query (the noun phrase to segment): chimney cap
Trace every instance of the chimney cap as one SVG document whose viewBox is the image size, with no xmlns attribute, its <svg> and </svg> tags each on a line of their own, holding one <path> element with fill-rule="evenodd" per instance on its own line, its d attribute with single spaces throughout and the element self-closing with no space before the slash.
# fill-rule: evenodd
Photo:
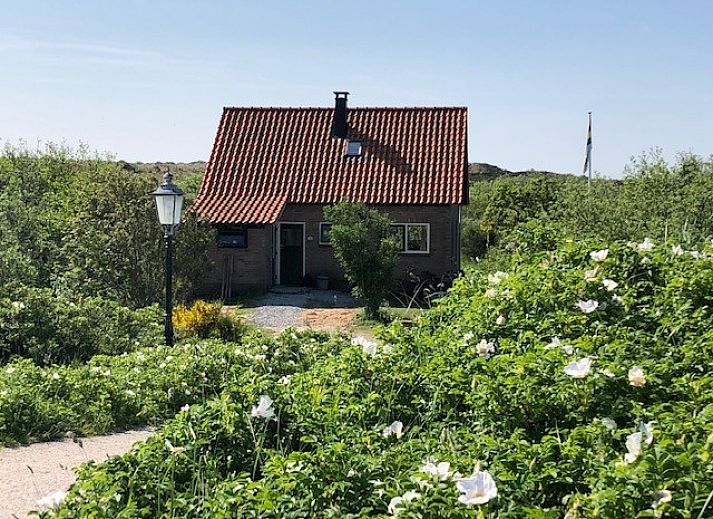
<svg viewBox="0 0 713 519">
<path fill-rule="evenodd" d="M 334 91 L 335 96 L 338 98 L 342 97 L 346 98 L 349 94 L 349 92 L 347 91 Z"/>
</svg>

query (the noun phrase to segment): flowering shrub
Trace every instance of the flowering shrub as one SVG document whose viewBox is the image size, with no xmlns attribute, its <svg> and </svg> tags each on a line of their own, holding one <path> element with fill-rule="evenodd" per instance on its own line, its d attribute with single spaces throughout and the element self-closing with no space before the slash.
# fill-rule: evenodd
<svg viewBox="0 0 713 519">
<path fill-rule="evenodd" d="M 69 431 L 80 435 L 104 433 L 134 425 L 159 423 L 179 411 L 183 406 L 205 401 L 217 395 L 227 386 L 254 375 L 253 369 L 261 370 L 269 359 L 280 359 L 286 373 L 309 365 L 309 355 L 293 347 L 294 340 L 269 340 L 257 334 L 244 343 L 225 343 L 214 341 L 187 343 L 168 348 L 162 346 L 142 349 L 132 353 L 116 356 L 97 355 L 84 365 L 41 368 L 24 358 L 0 367 L 0 444 L 26 443 L 63 437 Z M 311 338 L 324 342 L 328 338 L 314 333 Z"/>
<path fill-rule="evenodd" d="M 59 295 L 48 289 L 25 288 L 5 292 L 0 298 L 0 365 L 13 357 L 24 357 L 32 359 L 38 365 L 86 361 L 96 354 L 115 355 L 159 343 L 162 335 L 161 312 L 156 306 L 135 310 L 130 309 L 113 301 L 98 297 L 70 298 Z"/>
<path fill-rule="evenodd" d="M 202 300 L 196 300 L 191 307 L 179 306 L 173 311 L 173 323 L 178 334 L 188 337 L 207 338 L 219 338 L 231 341 L 236 340 L 246 332 L 247 325 L 224 313 L 220 303 L 209 303 Z"/>
<path fill-rule="evenodd" d="M 57 517 L 259 517 L 540 518 L 649 517 L 700 518 L 713 514 L 713 263 L 711 249 L 679 255 L 671 246 L 650 241 L 634 243 L 586 244 L 568 242 L 551 252 L 533 254 L 508 271 L 461 278 L 447 296 L 409 328 L 394 325 L 383 331 L 376 347 L 367 341 L 286 334 L 264 342 L 265 358 L 233 370 L 225 389 L 216 397 L 182 412 L 146 443 L 101 465 L 86 465 L 57 513 Z"/>
</svg>

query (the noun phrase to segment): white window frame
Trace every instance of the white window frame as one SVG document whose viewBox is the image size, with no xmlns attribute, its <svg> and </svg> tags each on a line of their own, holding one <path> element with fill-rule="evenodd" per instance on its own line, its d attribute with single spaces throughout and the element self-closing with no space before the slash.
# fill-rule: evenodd
<svg viewBox="0 0 713 519">
<path fill-rule="evenodd" d="M 322 225 L 326 224 L 331 226 L 332 224 L 331 222 L 325 221 L 321 221 L 320 223 L 319 221 L 318 234 L 318 244 L 321 246 L 332 246 L 331 241 L 327 242 L 323 242 L 322 239 Z"/>
<path fill-rule="evenodd" d="M 420 255 L 430 254 L 430 223 L 420 222 L 393 222 L 392 226 L 404 226 L 404 243 L 403 241 L 404 250 L 401 250 L 399 254 Z M 408 242 L 408 226 L 418 226 L 426 228 L 426 250 L 407 250 Z"/>
</svg>

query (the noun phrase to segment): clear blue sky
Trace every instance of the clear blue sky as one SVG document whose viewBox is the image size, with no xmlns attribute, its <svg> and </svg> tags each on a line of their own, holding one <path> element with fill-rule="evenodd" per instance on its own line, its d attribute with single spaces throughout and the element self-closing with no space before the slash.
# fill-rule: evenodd
<svg viewBox="0 0 713 519">
<path fill-rule="evenodd" d="M 80 141 L 126 160 L 207 160 L 223 105 L 332 106 L 332 90 L 349 90 L 351 106 L 467 105 L 469 109 L 469 160 L 492 163 L 514 170 L 532 168 L 581 173 L 584 156 L 587 110 L 594 111 L 594 169 L 605 176 L 619 176 L 630 157 L 659 145 L 669 159 L 682 150 L 709 156 L 713 150 L 713 2 L 707 1 L 452 1 L 205 1 L 94 0 L 72 1 L 1 0 L 0 11 L 0 140 L 52 140 L 74 145 Z"/>
</svg>

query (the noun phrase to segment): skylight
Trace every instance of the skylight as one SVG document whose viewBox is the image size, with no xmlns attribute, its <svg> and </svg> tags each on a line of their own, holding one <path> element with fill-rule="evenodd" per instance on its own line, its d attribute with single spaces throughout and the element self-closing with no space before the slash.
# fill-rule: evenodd
<svg viewBox="0 0 713 519">
<path fill-rule="evenodd" d="M 347 144 L 347 153 L 346 151 L 347 156 L 360 156 L 362 152 L 362 145 L 361 141 L 350 140 Z"/>
</svg>

